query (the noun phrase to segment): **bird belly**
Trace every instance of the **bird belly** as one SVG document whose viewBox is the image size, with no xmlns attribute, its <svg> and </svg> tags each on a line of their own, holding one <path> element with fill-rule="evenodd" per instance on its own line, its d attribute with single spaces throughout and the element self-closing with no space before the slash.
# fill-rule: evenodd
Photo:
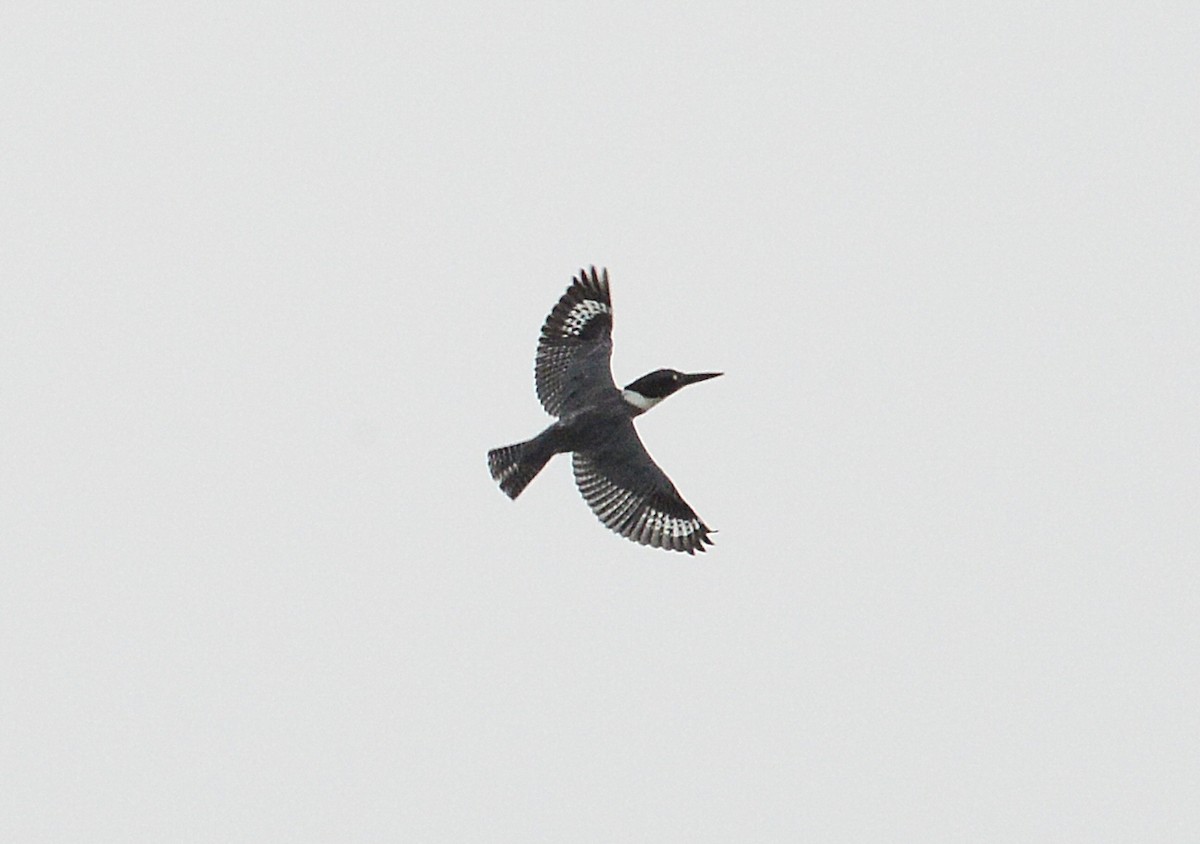
<svg viewBox="0 0 1200 844">
<path fill-rule="evenodd" d="M 574 451 L 593 451 L 603 449 L 618 433 L 629 418 L 629 414 L 618 409 L 598 408 L 579 411 L 561 419 L 558 423 L 560 438 L 565 450 Z"/>
</svg>

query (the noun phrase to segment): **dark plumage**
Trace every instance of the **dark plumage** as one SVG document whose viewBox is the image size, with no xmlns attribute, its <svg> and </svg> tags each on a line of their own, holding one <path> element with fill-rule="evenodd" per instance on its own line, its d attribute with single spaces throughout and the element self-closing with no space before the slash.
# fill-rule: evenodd
<svg viewBox="0 0 1200 844">
<path fill-rule="evenodd" d="M 686 385 L 715 377 L 721 373 L 687 374 L 668 369 L 657 370 L 618 390 L 610 370 L 612 313 L 607 270 L 598 274 L 594 266 L 589 273 L 582 270 L 549 314 L 542 329 L 535 361 L 536 394 L 547 411 L 559 419 L 530 441 L 491 450 L 488 455 L 489 471 L 505 493 L 515 499 L 555 453 L 572 452 L 575 481 L 585 500 L 603 524 L 623 536 L 646 545 L 685 552 L 704 551 L 711 532 L 645 450 L 631 420 Z"/>
</svg>

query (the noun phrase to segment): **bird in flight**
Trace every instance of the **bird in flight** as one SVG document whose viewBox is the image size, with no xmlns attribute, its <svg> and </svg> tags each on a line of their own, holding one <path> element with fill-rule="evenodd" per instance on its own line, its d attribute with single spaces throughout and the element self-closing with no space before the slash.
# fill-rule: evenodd
<svg viewBox="0 0 1200 844">
<path fill-rule="evenodd" d="M 612 310 L 607 270 L 581 271 L 547 317 L 540 335 L 535 361 L 536 394 L 546 411 L 558 419 L 532 440 L 488 451 L 489 473 L 511 499 L 515 499 L 555 454 L 571 452 L 575 482 L 586 502 L 603 524 L 626 538 L 644 545 L 693 554 L 712 544 L 708 529 L 645 449 L 632 420 L 687 385 L 717 377 L 723 373 L 686 373 L 660 368 L 618 390 L 610 369 Z"/>
</svg>

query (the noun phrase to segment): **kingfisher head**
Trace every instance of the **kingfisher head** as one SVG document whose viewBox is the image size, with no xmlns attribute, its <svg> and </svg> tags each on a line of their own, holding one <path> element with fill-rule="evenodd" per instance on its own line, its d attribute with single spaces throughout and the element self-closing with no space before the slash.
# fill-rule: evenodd
<svg viewBox="0 0 1200 844">
<path fill-rule="evenodd" d="M 622 396 L 635 410 L 635 415 L 645 412 L 664 399 L 686 386 L 716 377 L 724 373 L 684 373 L 671 369 L 660 369 L 643 376 L 625 387 L 622 391 Z"/>
</svg>

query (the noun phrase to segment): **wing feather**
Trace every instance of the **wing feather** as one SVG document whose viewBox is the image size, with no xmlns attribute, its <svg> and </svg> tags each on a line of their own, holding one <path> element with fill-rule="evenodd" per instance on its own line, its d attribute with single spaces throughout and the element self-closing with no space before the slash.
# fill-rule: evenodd
<svg viewBox="0 0 1200 844">
<path fill-rule="evenodd" d="M 573 469 L 578 489 L 599 520 L 613 531 L 640 544 L 693 554 L 712 542 L 708 535 L 712 532 L 682 498 L 672 483 L 646 451 L 631 422 L 614 437 L 603 451 L 578 451 L 573 454 Z"/>
<path fill-rule="evenodd" d="M 542 328 L 535 360 L 535 383 L 538 397 L 548 413 L 557 416 L 592 404 L 601 392 L 616 389 L 610 369 L 612 312 L 607 270 L 598 271 L 593 266 L 589 272 L 582 270 L 549 314 Z"/>
</svg>

